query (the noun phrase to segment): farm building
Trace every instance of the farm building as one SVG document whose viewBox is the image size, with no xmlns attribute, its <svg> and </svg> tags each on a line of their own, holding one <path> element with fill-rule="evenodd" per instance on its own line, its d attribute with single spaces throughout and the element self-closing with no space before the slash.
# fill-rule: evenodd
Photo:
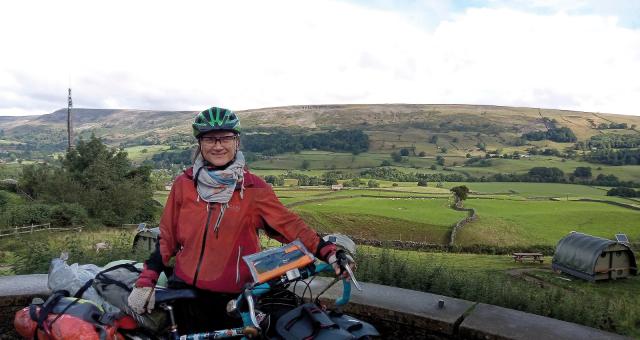
<svg viewBox="0 0 640 340">
<path fill-rule="evenodd" d="M 623 278 L 633 275 L 637 275 L 637 269 L 635 256 L 632 250 L 628 246 L 615 241 L 576 232 L 572 232 L 563 238 L 558 242 L 552 262 L 552 266 L 555 271 L 561 271 L 570 275 L 590 281 Z"/>
</svg>

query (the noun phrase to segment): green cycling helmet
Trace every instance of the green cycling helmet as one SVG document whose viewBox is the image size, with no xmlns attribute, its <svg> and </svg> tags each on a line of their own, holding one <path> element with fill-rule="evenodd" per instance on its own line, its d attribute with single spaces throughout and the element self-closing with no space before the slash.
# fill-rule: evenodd
<svg viewBox="0 0 640 340">
<path fill-rule="evenodd" d="M 237 134 L 240 134 L 241 130 L 240 120 L 234 112 L 224 108 L 212 107 L 201 112 L 196 116 L 193 125 L 192 123 L 194 137 L 198 138 L 203 134 L 212 131 L 231 131 Z"/>
</svg>

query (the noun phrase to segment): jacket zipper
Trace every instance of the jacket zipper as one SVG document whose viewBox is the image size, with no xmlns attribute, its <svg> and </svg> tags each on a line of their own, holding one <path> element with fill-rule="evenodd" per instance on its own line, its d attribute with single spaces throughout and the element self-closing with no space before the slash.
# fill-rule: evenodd
<svg viewBox="0 0 640 340">
<path fill-rule="evenodd" d="M 236 284 L 239 283 L 240 279 L 239 266 L 240 268 L 240 259 L 242 251 L 242 246 L 239 246 L 238 253 L 237 261 L 236 266 Z"/>
<path fill-rule="evenodd" d="M 208 231 L 209 227 L 209 224 L 212 211 L 210 203 L 207 203 L 208 212 L 203 239 L 202 243 L 201 252 L 197 266 L 194 276 L 193 282 L 192 286 L 196 286 L 196 284 L 200 268 L 203 260 Z"/>
</svg>

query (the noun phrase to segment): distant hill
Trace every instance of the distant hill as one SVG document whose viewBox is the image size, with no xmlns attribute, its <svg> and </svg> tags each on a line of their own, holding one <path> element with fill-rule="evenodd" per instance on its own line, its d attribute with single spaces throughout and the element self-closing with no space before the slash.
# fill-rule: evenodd
<svg viewBox="0 0 640 340">
<path fill-rule="evenodd" d="M 465 135 L 490 135 L 506 140 L 517 137 L 526 132 L 546 130 L 545 119 L 553 120 L 558 127 L 564 126 L 573 130 L 579 140 L 585 140 L 596 134 L 604 133 L 597 127 L 603 123 L 626 123 L 630 129 L 614 133 L 640 133 L 630 127 L 640 127 L 640 117 L 560 110 L 495 106 L 469 105 L 436 105 L 382 104 L 378 105 L 357 104 L 353 105 L 321 105 L 276 107 L 237 111 L 245 130 L 262 130 L 277 127 L 314 131 L 336 129 L 361 129 L 376 135 L 374 139 L 396 138 L 394 134 L 416 132 L 420 134 L 461 132 Z M 160 144 L 172 141 L 186 141 L 190 139 L 190 124 L 196 112 L 183 111 L 94 109 L 73 108 L 74 127 L 76 136 L 86 138 L 92 133 L 112 144 L 138 145 L 143 144 Z M 47 136 L 51 137 L 50 143 L 63 145 L 66 134 L 66 109 L 60 109 L 50 114 L 21 117 L 0 117 L 0 125 L 5 139 L 25 142 L 33 138 L 45 143 Z"/>
</svg>

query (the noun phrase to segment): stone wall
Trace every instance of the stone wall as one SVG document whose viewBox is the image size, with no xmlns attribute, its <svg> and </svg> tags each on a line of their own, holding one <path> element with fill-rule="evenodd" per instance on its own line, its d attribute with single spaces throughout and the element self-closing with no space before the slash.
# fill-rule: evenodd
<svg viewBox="0 0 640 340">
<path fill-rule="evenodd" d="M 32 275 L 10 276 L 0 277 L 0 339 L 13 339 L 18 337 L 13 331 L 13 321 L 15 312 L 29 305 L 34 297 L 45 298 L 51 293 L 46 285 L 47 275 L 43 274 L 36 274 Z"/>
<path fill-rule="evenodd" d="M 456 223 L 451 232 L 450 237 L 449 246 L 453 246 L 455 243 L 455 238 L 458 231 L 463 228 L 466 224 L 471 222 L 475 220 L 477 216 L 475 209 L 471 208 L 464 208 L 461 200 L 457 200 L 452 209 L 459 211 L 466 211 L 468 215 L 467 217 L 463 219 Z"/>
<path fill-rule="evenodd" d="M 515 339 L 519 340 L 532 339 L 600 339 L 604 340 L 631 339 L 584 326 L 509 309 L 439 295 L 368 283 L 361 283 L 365 291 L 352 290 L 351 302 L 346 307 L 346 312 L 374 324 L 381 333 L 383 339 L 438 339 Z M 18 337 L 12 331 L 13 316 L 16 311 L 28 305 L 33 297 L 45 297 L 49 292 L 46 286 L 46 275 L 38 274 L 8 277 L 0 277 L 0 339 L 13 339 Z M 323 296 L 322 300 L 329 304 L 341 295 L 341 285 L 337 284 L 330 288 Z M 315 292 L 320 292 L 332 279 L 319 277 L 311 282 L 311 289 Z M 298 284 L 299 294 L 307 286 Z"/>
</svg>

